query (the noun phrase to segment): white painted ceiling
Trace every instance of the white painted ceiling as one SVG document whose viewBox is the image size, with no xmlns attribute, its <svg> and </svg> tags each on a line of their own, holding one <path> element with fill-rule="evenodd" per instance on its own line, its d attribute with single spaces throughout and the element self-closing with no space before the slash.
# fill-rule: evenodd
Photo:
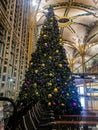
<svg viewBox="0 0 98 130">
<path fill-rule="evenodd" d="M 60 30 L 62 35 L 64 46 L 67 52 L 68 58 L 74 58 L 74 63 L 75 63 L 74 67 L 79 67 L 77 66 L 81 65 L 81 54 L 80 56 L 81 49 L 79 52 L 79 50 L 82 46 L 86 46 L 84 47 L 88 49 L 87 50 L 85 53 L 85 59 L 87 60 L 93 56 L 97 53 L 98 53 L 98 0 L 41 0 L 39 3 L 39 5 L 37 13 L 37 25 L 42 25 L 45 18 L 43 11 L 44 13 L 49 5 L 51 5 L 53 6 L 55 15 L 59 18 L 58 19 L 66 18 L 68 21 L 69 22 L 62 23 L 58 23 L 60 27 Z"/>
</svg>

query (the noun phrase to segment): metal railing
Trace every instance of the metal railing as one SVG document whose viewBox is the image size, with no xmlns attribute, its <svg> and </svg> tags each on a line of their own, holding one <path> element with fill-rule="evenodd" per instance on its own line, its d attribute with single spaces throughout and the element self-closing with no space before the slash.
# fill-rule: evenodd
<svg viewBox="0 0 98 130">
<path fill-rule="evenodd" d="M 85 64 L 85 73 L 90 73 L 88 74 L 93 73 L 98 73 L 98 60 L 97 61 L 95 64 L 92 64 L 92 63 L 94 59 L 98 59 L 98 54 L 97 52 L 97 54 L 93 56 L 86 61 L 85 60 L 84 66 Z M 75 73 L 81 73 L 82 71 L 82 65 L 79 66 L 73 70 Z"/>
<path fill-rule="evenodd" d="M 16 119 L 16 115 L 17 111 L 16 106 L 13 100 L 7 97 L 0 97 L 0 104 L 2 109 L 1 110 L 2 115 L 1 124 L 1 126 L 3 122 L 4 123 L 3 125 L 4 129 L 7 129 L 5 130 L 10 129 L 8 130 L 13 129 L 14 130 L 15 128 Z"/>
</svg>

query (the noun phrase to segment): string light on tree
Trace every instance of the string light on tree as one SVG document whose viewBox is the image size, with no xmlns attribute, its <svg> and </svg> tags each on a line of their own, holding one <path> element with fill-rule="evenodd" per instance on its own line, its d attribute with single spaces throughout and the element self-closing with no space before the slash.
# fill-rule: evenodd
<svg viewBox="0 0 98 130">
<path fill-rule="evenodd" d="M 48 106 L 51 106 L 51 102 L 48 102 Z"/>
</svg>

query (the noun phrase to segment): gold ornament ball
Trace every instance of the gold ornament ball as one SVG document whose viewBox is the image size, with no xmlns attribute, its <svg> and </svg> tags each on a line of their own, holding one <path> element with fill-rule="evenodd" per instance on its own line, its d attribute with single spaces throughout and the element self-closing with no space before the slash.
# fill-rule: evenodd
<svg viewBox="0 0 98 130">
<path fill-rule="evenodd" d="M 52 86 L 52 83 L 50 82 L 49 81 L 48 86 Z"/>
<path fill-rule="evenodd" d="M 62 41 L 62 39 L 59 40 Z"/>
<path fill-rule="evenodd" d="M 36 93 L 37 97 L 39 94 L 37 91 Z"/>
<path fill-rule="evenodd" d="M 44 63 L 40 66 L 45 67 L 45 64 Z"/>
<path fill-rule="evenodd" d="M 49 59 L 52 59 L 52 56 L 49 56 Z"/>
<path fill-rule="evenodd" d="M 52 83 L 50 81 L 49 86 L 52 86 Z"/>
<path fill-rule="evenodd" d="M 47 43 L 43 44 L 46 46 L 47 46 Z"/>
<path fill-rule="evenodd" d="M 59 50 L 56 50 L 56 53 L 59 53 Z"/>
<path fill-rule="evenodd" d="M 54 75 L 51 73 L 48 75 L 51 77 Z"/>
<path fill-rule="evenodd" d="M 37 83 L 35 83 L 33 85 L 35 89 L 37 87 Z"/>
<path fill-rule="evenodd" d="M 65 106 L 65 104 L 63 103 L 61 103 L 61 106 Z"/>
<path fill-rule="evenodd" d="M 62 64 L 57 65 L 61 68 L 62 68 Z"/>
<path fill-rule="evenodd" d="M 48 94 L 48 98 L 51 98 L 52 96 L 52 94 Z"/>
<path fill-rule="evenodd" d="M 58 93 L 58 88 L 54 88 L 54 92 L 57 93 Z"/>
<path fill-rule="evenodd" d="M 43 36 L 46 37 L 48 36 L 44 34 Z"/>
<path fill-rule="evenodd" d="M 59 44 L 60 45 L 62 45 L 61 41 Z"/>
<path fill-rule="evenodd" d="M 48 106 L 51 106 L 51 102 L 48 102 Z"/>
<path fill-rule="evenodd" d="M 35 70 L 36 75 L 38 72 L 38 70 Z"/>
</svg>

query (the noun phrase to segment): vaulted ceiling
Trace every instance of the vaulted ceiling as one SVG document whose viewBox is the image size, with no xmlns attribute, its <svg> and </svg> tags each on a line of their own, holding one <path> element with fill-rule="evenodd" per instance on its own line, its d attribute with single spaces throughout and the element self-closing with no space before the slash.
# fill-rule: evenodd
<svg viewBox="0 0 98 130">
<path fill-rule="evenodd" d="M 37 24 L 39 28 L 43 23 L 43 22 L 45 19 L 44 13 L 47 11 L 47 6 L 48 8 L 51 4 L 53 6 L 54 12 L 58 20 L 58 25 L 59 25 L 63 40 L 63 44 L 67 52 L 67 55 L 70 63 L 70 65 L 72 61 L 74 64 L 74 68 L 76 68 L 81 65 L 84 56 L 85 61 L 86 61 L 93 56 L 98 53 L 98 0 L 40 0 L 39 3 L 36 17 L 37 19 Z"/>
</svg>

